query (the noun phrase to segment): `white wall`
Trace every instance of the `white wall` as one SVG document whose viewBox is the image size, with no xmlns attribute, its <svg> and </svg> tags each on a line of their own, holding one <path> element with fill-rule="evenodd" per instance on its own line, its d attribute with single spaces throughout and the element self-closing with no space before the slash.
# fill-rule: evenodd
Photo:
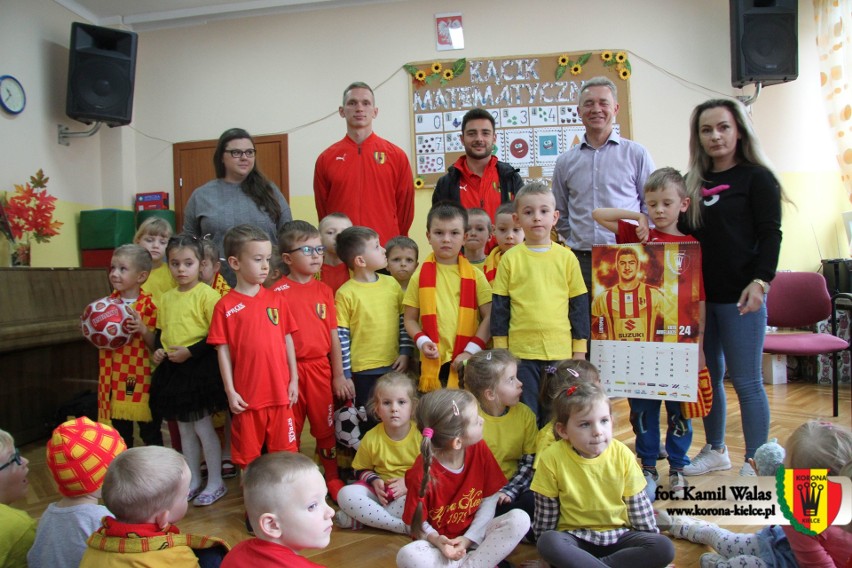
<svg viewBox="0 0 852 568">
<path fill-rule="evenodd" d="M 73 123 L 63 116 L 67 47 L 71 16 L 49 0 L 0 0 L 0 53 L 13 49 L 16 58 L 5 56 L 0 72 L 12 72 L 24 81 L 30 97 L 29 110 L 19 118 L 0 117 L 3 150 L 0 187 L 6 188 L 41 166 L 58 180 L 51 188 L 62 199 L 100 206 L 129 206 L 133 192 L 172 190 L 172 142 L 216 138 L 225 129 L 237 125 L 257 134 L 290 132 L 290 188 L 295 212 L 306 218 L 313 218 L 311 184 L 314 160 L 321 150 L 344 134 L 344 123 L 336 114 L 342 88 L 355 79 L 378 85 L 376 131 L 410 152 L 408 77 L 400 68 L 403 63 L 447 58 L 559 53 L 603 49 L 625 49 L 630 51 L 633 137 L 648 147 L 658 165 L 686 166 L 689 115 L 694 105 L 712 96 L 738 94 L 730 85 L 728 0 L 600 0 L 592 4 L 575 0 L 460 0 L 412 1 L 216 22 L 190 27 L 140 33 L 133 124 L 63 147 L 55 145 L 55 122 Z M 850 208 L 840 183 L 819 90 L 811 2 L 800 0 L 800 76 L 796 82 L 766 88 L 753 108 L 759 135 L 799 208 L 786 211 L 782 268 L 815 269 L 819 259 L 815 242 L 821 242 L 823 256 L 838 256 L 838 246 L 830 251 L 838 210 Z M 463 12 L 466 50 L 436 53 L 432 19 L 435 12 Z M 417 217 L 424 217 L 428 195 L 419 193 Z M 412 233 L 419 238 L 423 226 L 416 223 Z"/>
</svg>

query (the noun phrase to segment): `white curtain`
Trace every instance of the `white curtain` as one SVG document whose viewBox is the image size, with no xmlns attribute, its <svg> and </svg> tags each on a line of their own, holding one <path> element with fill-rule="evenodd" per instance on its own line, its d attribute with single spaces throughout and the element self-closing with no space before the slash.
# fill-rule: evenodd
<svg viewBox="0 0 852 568">
<path fill-rule="evenodd" d="M 852 18 L 852 0 L 813 0 L 817 33 L 817 48 L 819 57 L 821 86 L 830 126 L 837 144 L 837 157 L 848 196 L 852 202 L 852 87 Z"/>
</svg>

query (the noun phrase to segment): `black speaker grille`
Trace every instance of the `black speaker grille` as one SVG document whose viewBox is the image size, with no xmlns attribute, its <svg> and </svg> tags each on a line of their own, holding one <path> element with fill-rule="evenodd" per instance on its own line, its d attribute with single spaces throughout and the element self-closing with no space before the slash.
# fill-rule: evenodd
<svg viewBox="0 0 852 568">
<path fill-rule="evenodd" d="M 103 59 L 93 59 L 83 62 L 75 71 L 72 81 L 74 91 L 80 101 L 92 110 L 111 113 L 117 112 L 127 105 L 128 96 L 131 92 L 132 85 L 125 65 L 118 64 L 112 61 Z"/>
<path fill-rule="evenodd" d="M 132 119 L 133 97 L 137 37 L 135 33 L 74 22 L 72 26 L 69 50 L 69 66 L 66 114 L 70 117 L 85 123 L 101 121 L 111 126 L 128 124 Z"/>
<path fill-rule="evenodd" d="M 745 28 L 742 38 L 742 50 L 746 65 L 745 70 L 745 75 L 784 75 L 796 73 L 795 65 L 797 44 L 795 27 L 796 21 L 792 14 L 768 14 L 758 15 L 746 14 L 744 18 Z"/>
</svg>

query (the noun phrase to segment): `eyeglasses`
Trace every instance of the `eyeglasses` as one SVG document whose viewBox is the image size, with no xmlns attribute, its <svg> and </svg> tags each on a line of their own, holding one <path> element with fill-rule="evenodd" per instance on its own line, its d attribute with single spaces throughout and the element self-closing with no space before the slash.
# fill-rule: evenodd
<svg viewBox="0 0 852 568">
<path fill-rule="evenodd" d="M 21 454 L 19 449 L 15 447 L 15 451 L 10 460 L 0 467 L 0 471 L 1 471 L 12 465 L 14 463 L 20 466 L 23 465 Z"/>
<path fill-rule="evenodd" d="M 300 251 L 306 256 L 310 256 L 315 253 L 318 255 L 322 256 L 326 250 L 326 247 L 322 245 L 314 247 L 308 246 L 307 245 L 290 250 L 285 252 L 292 253 Z"/>
<path fill-rule="evenodd" d="M 225 150 L 225 152 L 229 153 L 231 157 L 236 158 L 241 158 L 244 154 L 248 158 L 252 158 L 256 155 L 256 150 L 254 149 L 241 150 L 237 149 L 232 149 L 230 150 Z"/>
</svg>

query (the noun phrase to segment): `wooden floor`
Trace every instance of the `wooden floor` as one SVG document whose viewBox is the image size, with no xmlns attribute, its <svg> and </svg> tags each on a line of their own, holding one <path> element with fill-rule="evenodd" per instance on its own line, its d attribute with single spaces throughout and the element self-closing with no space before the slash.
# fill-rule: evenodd
<svg viewBox="0 0 852 568">
<path fill-rule="evenodd" d="M 841 386 L 839 418 L 831 418 L 831 388 L 807 384 L 766 385 L 771 407 L 770 437 L 776 437 L 782 444 L 795 428 L 810 418 L 823 418 L 848 427 L 852 426 L 850 415 L 850 388 Z M 396 552 L 410 539 L 372 529 L 364 529 L 359 531 L 343 530 L 335 527 L 330 544 L 326 549 L 305 552 L 313 561 L 331 568 L 349 566 L 394 567 Z M 222 500 L 207 509 L 191 507 L 185 519 L 178 524 L 182 531 L 219 536 L 233 545 L 249 537 L 244 529 L 244 512 L 238 479 L 227 480 L 229 492 Z M 12 504 L 38 518 L 50 502 L 56 501 L 59 497 L 45 463 L 44 443 L 27 445 L 21 449 L 30 462 L 30 491 L 27 500 Z M 728 431 L 727 440 L 734 467 L 726 474 L 737 476 L 744 452 L 739 407 L 733 390 L 728 386 Z M 632 447 L 634 438 L 628 419 L 627 401 L 622 399 L 615 402 L 615 436 Z M 675 565 L 679 567 L 698 566 L 698 558 L 708 548 L 677 539 Z M 516 565 L 539 558 L 533 545 L 520 545 L 508 559 Z M 705 443 L 702 421 L 697 419 L 694 423 L 695 432 L 691 455 L 695 454 Z M 313 452 L 313 439 L 306 438 L 302 450 L 309 454 Z M 668 466 L 659 461 L 661 480 L 667 480 Z M 731 527 L 731 530 L 747 532 L 759 527 Z"/>
</svg>

